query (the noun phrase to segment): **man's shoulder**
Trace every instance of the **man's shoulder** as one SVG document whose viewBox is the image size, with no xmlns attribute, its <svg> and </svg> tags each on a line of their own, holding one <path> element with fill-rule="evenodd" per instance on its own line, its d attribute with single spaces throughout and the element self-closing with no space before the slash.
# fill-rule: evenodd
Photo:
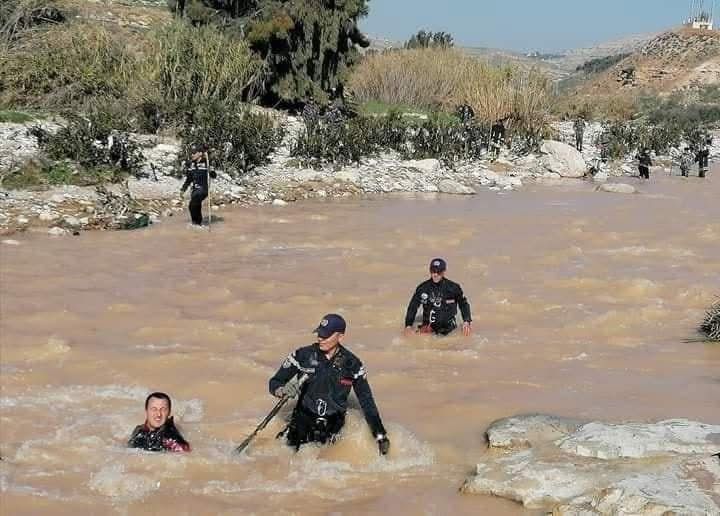
<svg viewBox="0 0 720 516">
<path fill-rule="evenodd" d="M 317 344 L 311 344 L 306 346 L 300 347 L 295 350 L 290 354 L 294 355 L 296 359 L 301 361 L 313 355 L 317 350 Z"/>
<path fill-rule="evenodd" d="M 345 347 L 341 346 L 343 365 L 353 373 L 356 373 L 363 369 L 363 364 L 359 357 L 351 351 Z"/>
<path fill-rule="evenodd" d="M 422 282 L 416 287 L 416 291 L 419 291 L 427 288 L 432 284 L 432 280 L 431 279 L 427 279 Z"/>
<path fill-rule="evenodd" d="M 462 290 L 462 289 L 461 285 L 457 282 L 445 278 L 445 282 L 446 281 L 449 288 L 455 289 Z"/>
</svg>

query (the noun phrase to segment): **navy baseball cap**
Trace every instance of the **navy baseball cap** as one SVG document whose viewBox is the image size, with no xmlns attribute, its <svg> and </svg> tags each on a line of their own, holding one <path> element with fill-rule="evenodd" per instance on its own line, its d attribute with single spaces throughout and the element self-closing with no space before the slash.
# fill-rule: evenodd
<svg viewBox="0 0 720 516">
<path fill-rule="evenodd" d="M 431 272 L 443 272 L 447 269 L 447 265 L 444 259 L 440 258 L 434 258 L 430 263 L 430 267 L 429 267 Z"/>
<path fill-rule="evenodd" d="M 345 333 L 346 327 L 346 323 L 342 316 L 335 314 L 328 314 L 323 317 L 318 326 L 314 331 L 321 338 L 325 339 L 337 332 L 341 333 Z"/>
</svg>

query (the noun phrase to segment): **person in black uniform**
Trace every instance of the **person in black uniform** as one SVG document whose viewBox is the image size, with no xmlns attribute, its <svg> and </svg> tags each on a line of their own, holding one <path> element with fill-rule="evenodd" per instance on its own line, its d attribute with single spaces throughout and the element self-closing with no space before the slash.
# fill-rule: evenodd
<svg viewBox="0 0 720 516">
<path fill-rule="evenodd" d="M 709 139 L 704 141 L 697 149 L 696 154 L 695 161 L 698 162 L 699 175 L 700 179 L 706 177 L 707 172 L 709 168 L 709 146 L 713 141 Z"/>
<path fill-rule="evenodd" d="M 315 332 L 319 335 L 316 343 L 296 350 L 287 357 L 278 371 L 269 381 L 269 392 L 277 397 L 299 398 L 288 426 L 277 437 L 286 436 L 288 445 L 296 449 L 308 442 L 331 443 L 335 441 L 345 422 L 348 398 L 351 388 L 355 391 L 366 420 L 378 444 L 380 455 L 388 454 L 390 444 L 371 391 L 366 371 L 361 361 L 342 344 L 346 328 L 345 320 L 338 314 L 328 314 L 321 321 Z"/>
<path fill-rule="evenodd" d="M 444 277 L 447 265 L 443 258 L 434 258 L 430 264 L 430 278 L 418 286 L 410 301 L 405 318 L 405 333 L 407 337 L 414 333 L 413 326 L 418 308 L 422 305 L 423 310 L 422 319 L 422 325 L 418 328 L 417 333 L 434 333 L 446 336 L 456 328 L 456 314 L 459 307 L 463 321 L 462 328 L 463 335 L 469 336 L 471 332 L 471 312 L 469 303 L 464 294 L 460 285 Z"/>
<path fill-rule="evenodd" d="M 190 445 L 182 436 L 176 427 L 171 412 L 171 400 L 167 394 L 160 392 L 154 392 L 147 397 L 145 401 L 146 420 L 144 424 L 136 426 L 128 442 L 128 448 L 139 448 L 150 451 L 190 452 Z"/>
<path fill-rule="evenodd" d="M 181 188 L 181 195 L 183 195 L 189 186 L 192 185 L 191 196 L 189 204 L 189 208 L 192 224 L 200 226 L 203 220 L 202 213 L 202 202 L 208 197 L 209 187 L 209 177 L 213 178 L 217 177 L 216 172 L 208 170 L 208 158 L 206 150 L 199 148 L 195 148 L 187 165 L 186 172 L 186 179 Z"/>
<path fill-rule="evenodd" d="M 638 162 L 638 166 L 640 178 L 649 179 L 650 177 L 650 167 L 652 166 L 652 162 L 649 149 L 643 148 L 641 152 L 637 155 Z"/>
<path fill-rule="evenodd" d="M 494 159 L 495 159 L 499 156 L 501 147 L 504 144 L 506 135 L 505 119 L 499 119 L 491 126 L 490 141 L 491 153 Z"/>
</svg>

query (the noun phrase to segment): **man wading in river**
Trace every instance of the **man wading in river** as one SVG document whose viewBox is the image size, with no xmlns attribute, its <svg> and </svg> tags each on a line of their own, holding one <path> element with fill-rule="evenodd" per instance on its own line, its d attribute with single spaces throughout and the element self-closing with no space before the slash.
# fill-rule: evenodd
<svg viewBox="0 0 720 516">
<path fill-rule="evenodd" d="M 445 260 L 437 258 L 430 262 L 430 278 L 418 286 L 410 301 L 405 318 L 405 336 L 414 334 L 413 325 L 418 308 L 423 305 L 422 325 L 418 328 L 417 333 L 434 333 L 446 336 L 456 328 L 456 315 L 459 306 L 463 321 L 462 328 L 463 335 L 469 336 L 471 332 L 471 312 L 469 303 L 466 298 L 460 285 L 444 277 L 447 266 Z"/>
<path fill-rule="evenodd" d="M 288 426 L 278 437 L 285 436 L 288 444 L 297 450 L 302 444 L 311 442 L 334 443 L 344 424 L 348 398 L 351 387 L 355 391 L 367 422 L 377 442 L 380 454 L 384 455 L 388 453 L 390 445 L 367 379 L 367 373 L 361 361 L 342 345 L 346 328 L 345 320 L 337 314 L 329 314 L 324 317 L 315 331 L 318 337 L 317 343 L 298 349 L 289 355 L 269 382 L 270 393 L 277 397 L 299 398 Z M 302 375 L 307 375 L 307 380 L 301 381 Z"/>
<path fill-rule="evenodd" d="M 190 446 L 175 426 L 173 417 L 171 415 L 171 400 L 167 394 L 160 392 L 154 392 L 145 399 L 146 422 L 142 425 L 138 425 L 134 430 L 128 442 L 128 448 L 141 448 L 148 451 L 190 452 Z"/>
<path fill-rule="evenodd" d="M 209 189 L 209 177 L 215 178 L 217 176 L 215 172 L 208 169 L 208 157 L 206 149 L 198 147 L 194 149 L 187 167 L 186 174 L 186 179 L 181 188 L 181 196 L 192 184 L 191 197 L 189 204 L 189 209 L 193 225 L 201 226 L 203 221 L 202 212 L 202 202 L 208 197 Z"/>
</svg>

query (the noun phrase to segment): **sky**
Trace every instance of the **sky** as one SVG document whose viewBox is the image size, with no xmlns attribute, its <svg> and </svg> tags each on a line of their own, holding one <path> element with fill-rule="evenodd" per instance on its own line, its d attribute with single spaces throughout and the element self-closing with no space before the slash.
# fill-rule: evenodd
<svg viewBox="0 0 720 516">
<path fill-rule="evenodd" d="M 450 32 L 458 45 L 499 48 L 520 51 L 556 51 L 590 46 L 630 35 L 661 31 L 678 25 L 689 15 L 690 0 L 385 0 L 369 0 L 370 15 L 361 22 L 361 27 L 369 37 L 403 41 L 421 29 Z M 706 0 L 708 6 L 713 0 Z"/>
</svg>

